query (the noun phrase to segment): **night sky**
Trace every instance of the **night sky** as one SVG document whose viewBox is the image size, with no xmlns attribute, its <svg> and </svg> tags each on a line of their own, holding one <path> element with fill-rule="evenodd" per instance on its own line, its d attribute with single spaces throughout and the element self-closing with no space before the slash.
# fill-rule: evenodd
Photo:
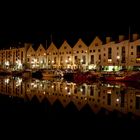
<svg viewBox="0 0 140 140">
<path fill-rule="evenodd" d="M 82 38 L 88 46 L 91 42 L 97 34 L 101 39 L 105 40 L 105 36 L 112 36 L 114 41 L 117 39 L 119 34 L 123 34 L 128 36 L 129 31 L 129 27 L 131 27 L 131 33 L 136 33 L 134 32 L 140 33 L 139 14 L 137 3 L 122 3 L 122 1 L 113 2 L 111 3 L 106 1 L 106 2 L 101 1 L 94 3 L 88 1 L 84 3 L 80 1 L 76 3 L 71 3 L 73 2 L 68 1 L 62 4 L 62 2 L 59 3 L 55 1 L 49 4 L 43 4 L 37 3 L 37 6 L 27 4 L 24 8 L 16 6 L 17 7 L 10 7 L 10 12 L 0 15 L 1 20 L 0 29 L 0 48 L 8 47 L 12 44 L 19 42 L 31 42 L 35 44 L 43 43 L 45 45 L 47 39 L 48 45 L 49 45 L 51 41 L 51 37 L 52 35 L 52 40 L 58 47 L 62 44 L 64 40 L 67 40 L 69 44 L 73 46 L 77 42 L 78 38 Z"/>
</svg>

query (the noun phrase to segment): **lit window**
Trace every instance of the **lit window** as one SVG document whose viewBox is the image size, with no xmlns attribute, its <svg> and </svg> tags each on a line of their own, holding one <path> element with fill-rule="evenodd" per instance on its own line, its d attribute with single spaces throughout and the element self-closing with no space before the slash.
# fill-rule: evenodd
<svg viewBox="0 0 140 140">
<path fill-rule="evenodd" d="M 112 59 L 108 59 L 108 63 L 112 63 Z"/>
</svg>

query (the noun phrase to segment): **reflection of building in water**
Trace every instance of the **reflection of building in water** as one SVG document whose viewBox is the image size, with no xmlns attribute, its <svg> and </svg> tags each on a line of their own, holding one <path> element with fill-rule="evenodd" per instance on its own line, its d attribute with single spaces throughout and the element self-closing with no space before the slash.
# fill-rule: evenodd
<svg viewBox="0 0 140 140">
<path fill-rule="evenodd" d="M 0 79 L 0 92 L 1 94 L 5 94 L 11 96 L 17 96 L 21 98 L 25 98 L 27 97 L 30 101 L 35 95 L 38 99 L 40 103 L 44 98 L 47 98 L 52 105 L 58 99 L 65 108 L 70 102 L 74 103 L 78 110 L 82 109 L 86 104 L 90 104 L 89 105 L 94 112 L 98 112 L 101 108 L 104 108 L 110 111 L 117 110 L 123 113 L 131 112 L 137 115 L 140 115 L 140 90 L 131 87 L 127 87 L 119 85 L 112 85 L 105 83 L 94 83 L 90 85 L 84 84 L 80 85 L 76 85 L 75 83 L 63 81 L 50 81 L 44 80 L 40 81 L 40 80 L 31 79 L 25 82 L 20 78 L 15 78 L 9 77 L 5 78 Z"/>
</svg>

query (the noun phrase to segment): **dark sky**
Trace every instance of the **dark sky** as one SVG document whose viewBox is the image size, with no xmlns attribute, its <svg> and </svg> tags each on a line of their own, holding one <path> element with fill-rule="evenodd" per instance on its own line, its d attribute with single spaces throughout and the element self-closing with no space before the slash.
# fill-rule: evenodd
<svg viewBox="0 0 140 140">
<path fill-rule="evenodd" d="M 74 45 L 78 39 L 78 38 L 82 38 L 88 46 L 97 34 L 104 42 L 106 36 L 112 36 L 114 41 L 115 40 L 117 39 L 119 34 L 123 34 L 127 36 L 128 36 L 129 32 L 129 26 L 131 34 L 136 32 L 140 33 L 140 30 L 138 25 L 136 24 L 130 25 L 130 26 L 126 24 L 126 25 L 119 26 L 115 25 L 110 27 L 106 26 L 94 26 L 90 28 L 92 29 L 82 29 L 77 31 L 75 30 L 72 31 L 68 29 L 68 31 L 61 30 L 51 31 L 44 29 L 44 32 L 42 29 L 39 31 L 24 31 L 20 30 L 10 31 L 1 31 L 0 34 L 0 43 L 2 47 L 8 46 L 12 43 L 17 42 L 28 42 L 37 43 L 41 43 L 45 44 L 47 39 L 48 44 L 50 44 L 51 40 L 57 45 L 59 46 L 64 42 L 62 41 L 66 40 L 72 45 Z"/>
<path fill-rule="evenodd" d="M 78 0 L 76 4 L 71 1 L 64 2 L 58 1 L 54 1 L 48 4 L 46 3 L 38 3 L 35 5 L 27 3 L 12 7 L 9 3 L 11 7 L 7 7 L 8 12 L 4 13 L 5 10 L 1 12 L 0 19 L 1 23 L 0 24 L 0 47 L 2 48 L 9 45 L 14 42 L 19 42 L 19 41 L 23 42 L 44 43 L 44 45 L 47 39 L 49 45 L 51 38 L 52 33 L 52 39 L 56 45 L 60 46 L 65 39 L 71 44 L 75 44 L 78 38 L 80 37 L 89 45 L 96 35 L 98 35 L 104 39 L 105 39 L 105 36 L 112 36 L 116 39 L 119 34 L 123 34 L 128 35 L 129 31 L 129 25 L 131 28 L 131 33 L 137 32 L 140 33 L 139 10 L 138 4 L 134 1 L 132 3 L 120 1 L 119 0 L 115 2 L 105 1 L 92 2 L 87 0 L 86 3 Z"/>
</svg>

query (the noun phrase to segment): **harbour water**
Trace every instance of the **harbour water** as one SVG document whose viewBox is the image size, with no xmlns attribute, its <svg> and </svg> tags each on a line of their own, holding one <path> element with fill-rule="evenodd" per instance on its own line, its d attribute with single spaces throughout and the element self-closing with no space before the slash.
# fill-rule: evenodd
<svg viewBox="0 0 140 140">
<path fill-rule="evenodd" d="M 123 83 L 122 82 L 116 83 L 110 83 L 98 81 L 90 83 L 82 83 L 80 84 L 72 82 L 66 81 L 63 79 L 51 79 L 47 80 L 43 79 L 23 79 L 20 77 L 12 77 L 10 76 L 4 77 L 0 76 L 0 109 L 1 117 L 5 118 L 12 118 L 23 119 L 28 118 L 32 123 L 32 120 L 39 118 L 41 122 L 46 123 L 50 122 L 55 123 L 65 122 L 65 125 L 77 124 L 77 126 L 82 125 L 80 124 L 90 125 L 94 127 L 99 127 L 104 128 L 109 127 L 118 127 L 131 128 L 140 126 L 140 92 L 139 83 L 129 83 L 131 82 Z"/>
</svg>

